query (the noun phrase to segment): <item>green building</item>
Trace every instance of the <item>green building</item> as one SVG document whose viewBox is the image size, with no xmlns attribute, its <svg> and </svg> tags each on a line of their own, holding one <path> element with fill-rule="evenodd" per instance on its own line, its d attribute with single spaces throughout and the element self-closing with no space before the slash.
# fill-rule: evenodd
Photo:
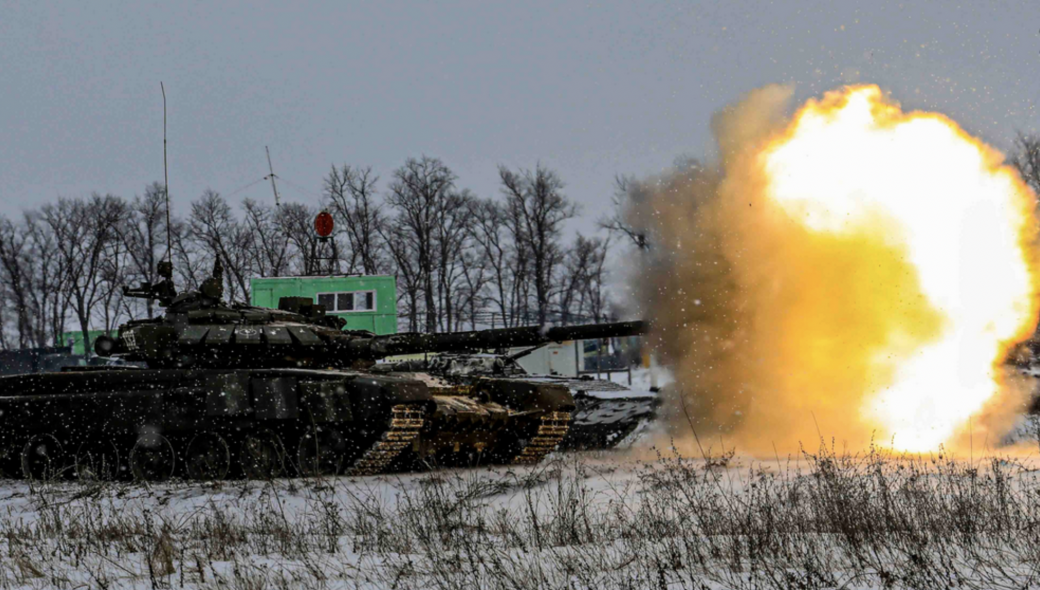
<svg viewBox="0 0 1040 590">
<path fill-rule="evenodd" d="M 345 329 L 367 330 L 379 334 L 397 333 L 396 280 L 394 276 L 328 276 L 324 277 L 301 277 L 255 278 L 251 279 L 252 304 L 260 307 L 277 308 L 281 297 L 307 297 L 325 306 L 329 313 L 344 318 L 347 322 Z"/>
</svg>

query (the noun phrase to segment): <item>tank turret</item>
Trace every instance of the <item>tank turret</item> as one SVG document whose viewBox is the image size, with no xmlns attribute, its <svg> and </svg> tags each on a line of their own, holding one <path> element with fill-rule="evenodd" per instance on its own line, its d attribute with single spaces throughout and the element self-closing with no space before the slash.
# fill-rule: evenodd
<svg viewBox="0 0 1040 590">
<path fill-rule="evenodd" d="M 282 298 L 277 310 L 224 302 L 222 298 L 222 271 L 218 262 L 212 276 L 203 283 L 200 290 L 178 295 L 166 281 L 155 286 L 143 285 L 127 295 L 156 299 L 167 309 L 161 318 L 135 321 L 122 326 L 117 338 L 102 337 L 96 341 L 95 350 L 99 356 L 113 356 L 155 367 L 200 368 L 242 367 L 338 367 L 363 368 L 389 356 L 423 353 L 468 352 L 536 346 L 569 340 L 608 338 L 642 334 L 646 331 L 646 323 L 638 321 L 578 326 L 505 328 L 441 334 L 405 333 L 378 336 L 368 331 L 344 330 L 345 320 L 327 314 L 323 307 L 305 298 Z"/>
</svg>

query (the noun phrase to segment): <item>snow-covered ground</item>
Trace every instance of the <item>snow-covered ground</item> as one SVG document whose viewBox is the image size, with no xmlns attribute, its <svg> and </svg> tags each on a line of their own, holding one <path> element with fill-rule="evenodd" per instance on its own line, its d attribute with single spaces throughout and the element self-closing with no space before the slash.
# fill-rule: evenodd
<svg viewBox="0 0 1040 590">
<path fill-rule="evenodd" d="M 600 588 L 704 588 L 1031 587 L 1040 583 L 1040 479 L 1031 459 L 987 459 L 968 465 L 943 456 L 915 460 L 878 454 L 836 456 L 823 449 L 818 454 L 761 462 L 738 456 L 682 458 L 660 449 L 643 449 L 642 461 L 618 452 L 565 454 L 532 468 L 485 468 L 375 477 L 149 485 L 0 482 L 0 588 Z"/>
</svg>

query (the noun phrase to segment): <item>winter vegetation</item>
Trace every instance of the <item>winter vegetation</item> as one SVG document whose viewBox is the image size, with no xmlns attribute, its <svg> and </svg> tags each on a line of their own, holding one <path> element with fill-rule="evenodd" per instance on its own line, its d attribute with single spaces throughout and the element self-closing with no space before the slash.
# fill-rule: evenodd
<svg viewBox="0 0 1040 590">
<path fill-rule="evenodd" d="M 1040 481 L 1035 470 L 1008 458 L 897 457 L 875 449 L 864 455 L 849 455 L 826 443 L 816 452 L 770 461 L 755 461 L 707 449 L 695 459 L 670 451 L 638 461 L 603 453 L 562 456 L 535 468 L 452 470 L 423 475 L 142 486 L 126 484 L 10 483 L 0 498 L 0 588 L 486 588 L 490 589 L 653 588 L 1028 588 L 1040 583 L 1037 524 L 1040 514 Z"/>
<path fill-rule="evenodd" d="M 500 167 L 501 195 L 483 198 L 460 186 L 456 175 L 440 160 L 426 156 L 408 160 L 383 182 L 371 169 L 345 165 L 332 168 L 324 180 L 320 202 L 263 202 L 247 198 L 239 202 L 211 190 L 192 201 L 186 217 L 173 216 L 168 227 L 178 287 L 196 288 L 219 258 L 225 270 L 225 291 L 231 300 L 248 301 L 250 278 L 310 274 L 319 271 L 319 243 L 312 226 L 315 215 L 324 208 L 338 221 L 332 245 L 340 273 L 397 275 L 401 330 L 432 332 L 536 324 L 593 322 L 612 314 L 605 289 L 608 238 L 565 235 L 565 226 L 579 211 L 563 192 L 564 183 L 554 171 L 541 165 L 530 171 Z M 0 218 L 0 349 L 39 347 L 58 342 L 65 331 L 114 328 L 126 320 L 152 315 L 152 306 L 122 296 L 122 286 L 142 281 L 157 282 L 156 263 L 167 256 L 167 226 L 164 186 L 155 182 L 133 199 L 101 193 L 84 198 L 63 198 L 28 211 L 19 219 Z"/>
</svg>

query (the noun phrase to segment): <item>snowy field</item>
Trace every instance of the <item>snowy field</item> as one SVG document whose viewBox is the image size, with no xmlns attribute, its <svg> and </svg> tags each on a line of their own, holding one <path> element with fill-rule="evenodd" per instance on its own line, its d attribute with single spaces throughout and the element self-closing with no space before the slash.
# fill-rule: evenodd
<svg viewBox="0 0 1040 590">
<path fill-rule="evenodd" d="M 624 589 L 647 588 L 1025 588 L 1040 585 L 1040 474 L 1029 467 L 1034 459 L 977 459 L 970 463 L 939 456 L 914 460 L 883 455 L 838 456 L 827 449 L 795 458 L 758 461 L 729 454 L 688 459 L 645 449 L 642 459 L 614 452 L 559 455 L 535 468 L 481 468 L 377 477 L 151 485 L 0 482 L 0 588 L 489 588 Z"/>
</svg>

